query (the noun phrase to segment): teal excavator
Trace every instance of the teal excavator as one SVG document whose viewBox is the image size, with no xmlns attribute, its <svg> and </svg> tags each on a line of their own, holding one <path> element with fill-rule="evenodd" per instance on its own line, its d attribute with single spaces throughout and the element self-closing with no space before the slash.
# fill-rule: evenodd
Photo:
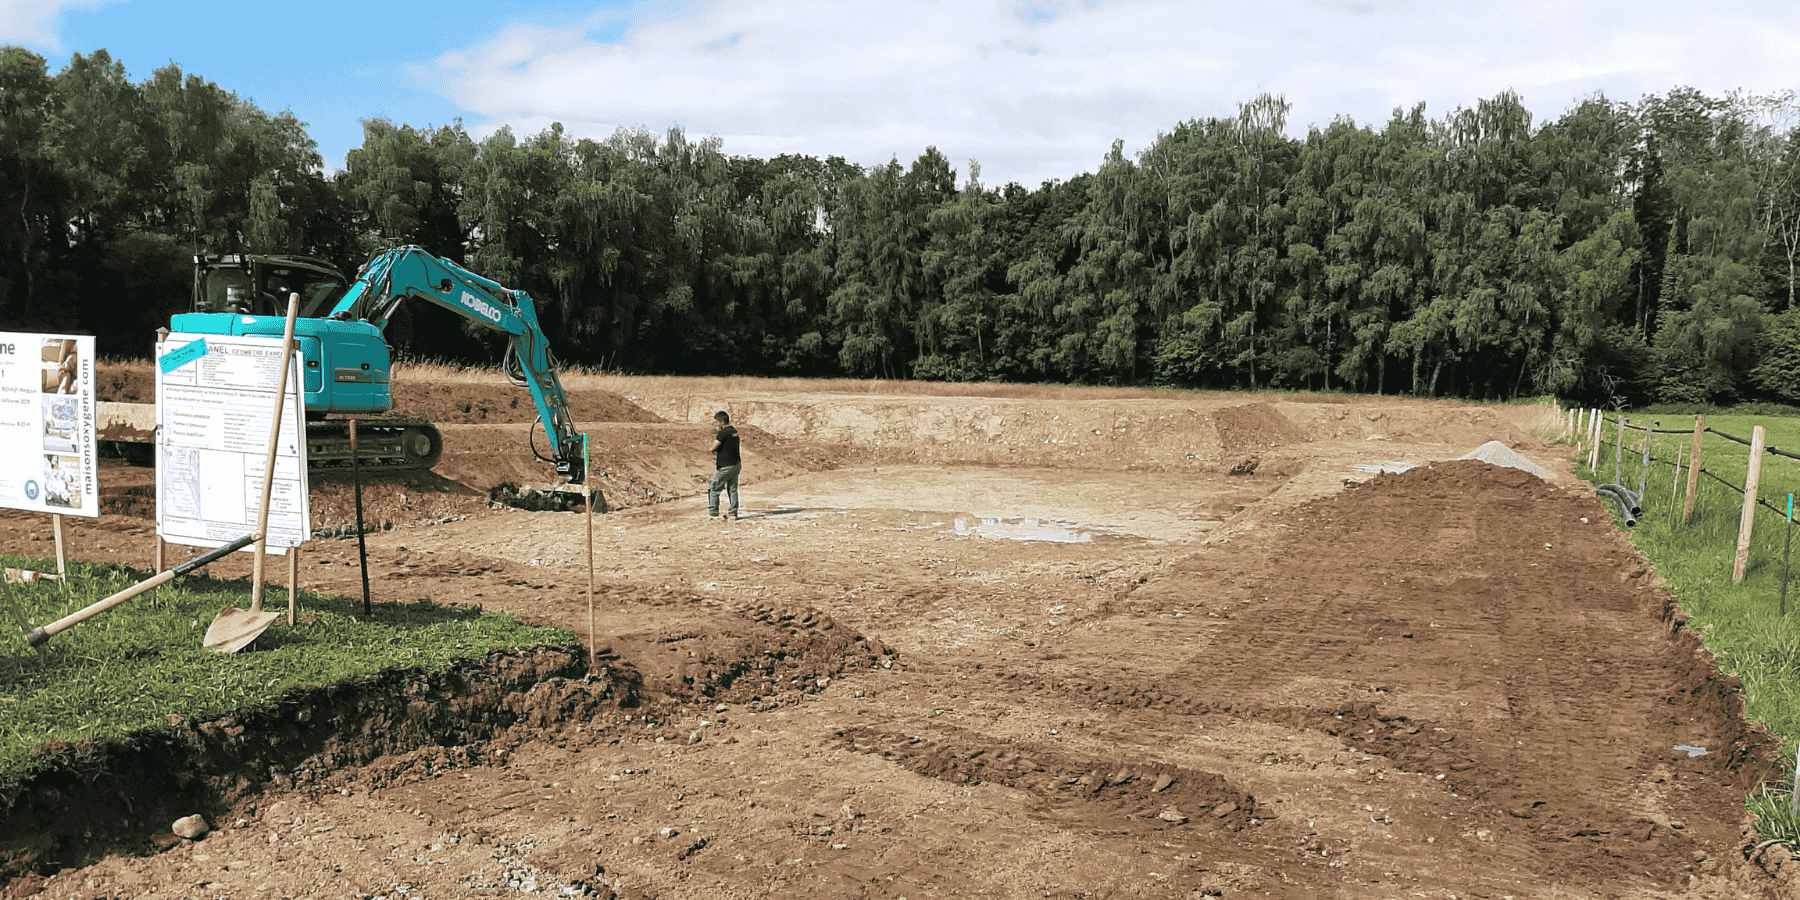
<svg viewBox="0 0 1800 900">
<path fill-rule="evenodd" d="M 327 263 L 306 257 L 242 256 L 196 258 L 194 312 L 172 316 L 170 331 L 191 334 L 282 336 L 287 295 L 299 293 L 302 307 L 295 331 L 308 429 L 308 456 L 313 468 L 350 462 L 348 419 L 358 418 L 358 463 L 380 467 L 429 468 L 441 455 L 442 439 L 436 427 L 427 421 L 388 415 L 394 406 L 390 388 L 391 354 L 384 335 L 390 316 L 407 300 L 423 300 L 453 311 L 509 338 L 503 369 L 514 384 L 529 389 L 549 448 L 541 452 L 533 434 L 530 449 L 571 485 L 585 482 L 584 444 L 571 419 L 567 400 L 532 298 L 411 245 L 374 254 L 348 286 Z"/>
</svg>

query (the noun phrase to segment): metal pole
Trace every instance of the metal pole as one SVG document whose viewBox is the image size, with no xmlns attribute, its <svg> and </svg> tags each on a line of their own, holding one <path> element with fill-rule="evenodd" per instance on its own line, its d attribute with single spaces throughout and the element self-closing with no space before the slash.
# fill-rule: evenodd
<svg viewBox="0 0 1800 900">
<path fill-rule="evenodd" d="M 1783 560 L 1783 575 L 1780 593 L 1780 614 L 1785 617 L 1786 611 L 1786 599 L 1789 568 L 1789 557 L 1791 546 L 1793 515 L 1793 504 L 1794 496 L 1791 492 L 1788 496 Z"/>
<path fill-rule="evenodd" d="M 1617 421 L 1617 429 L 1615 441 L 1615 472 L 1614 483 L 1620 483 L 1622 470 L 1622 451 L 1627 421 L 1627 417 L 1621 415 Z"/>
<path fill-rule="evenodd" d="M 355 516 L 365 615 L 366 619 L 372 615 L 364 522 L 364 516 L 357 436 L 357 420 L 353 417 L 349 421 L 349 435 L 352 459 L 352 469 Z"/>
</svg>

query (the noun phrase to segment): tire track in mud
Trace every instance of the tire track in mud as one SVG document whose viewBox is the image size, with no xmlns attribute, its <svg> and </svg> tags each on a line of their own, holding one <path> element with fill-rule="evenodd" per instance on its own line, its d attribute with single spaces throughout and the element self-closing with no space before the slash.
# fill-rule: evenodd
<svg viewBox="0 0 1800 900">
<path fill-rule="evenodd" d="M 1643 877 L 1666 884 L 1692 869 L 1695 839 L 1643 783 L 1673 777 L 1717 788 L 1731 776 L 1714 762 L 1672 758 L 1656 711 L 1683 693 L 1671 643 L 1657 635 L 1641 585 L 1616 577 L 1622 561 L 1609 533 L 1577 524 L 1591 505 L 1505 473 L 1497 476 L 1464 463 L 1380 478 L 1351 493 L 1302 507 L 1255 557 L 1307 559 L 1307 564 L 1274 571 L 1240 568 L 1229 548 L 1175 565 L 1174 573 L 1129 595 L 1127 606 L 1163 610 L 1221 582 L 1234 588 L 1202 597 L 1201 605 L 1231 606 L 1230 619 L 1158 620 L 1159 646 L 1199 645 L 1166 670 L 1124 673 L 1100 697 L 1146 698 L 1143 683 L 1175 701 L 1145 703 L 1197 713 L 1214 733 L 1232 720 L 1266 720 L 1329 735 L 1345 748 L 1386 762 L 1404 773 L 1423 773 L 1438 794 L 1439 815 L 1472 818 L 1484 853 L 1519 870 L 1558 876 Z M 1519 572 L 1519 559 L 1541 558 L 1550 572 L 1550 554 L 1568 552 L 1595 559 L 1600 578 L 1574 579 L 1525 575 L 1500 583 L 1481 571 Z M 1385 535 L 1384 553 L 1358 544 L 1365 528 Z M 1440 577 L 1431 562 L 1458 558 L 1458 577 Z M 1425 869 L 1443 848 L 1433 845 L 1409 854 Z M 1187 702 L 1205 695 L 1233 698 L 1222 708 Z M 1497 698 L 1492 709 L 1470 704 L 1482 696 Z M 1647 778 L 1647 769 L 1685 769 Z M 1387 802 L 1402 807 L 1396 784 Z"/>
<path fill-rule="evenodd" d="M 1736 834 L 1698 832 L 1681 821 L 1680 808 L 1734 803 L 1732 766 L 1722 754 L 1692 759 L 1668 749 L 1682 739 L 1664 708 L 1682 708 L 1695 673 L 1655 622 L 1656 597 L 1609 531 L 1582 525 L 1598 508 L 1511 470 L 1496 473 L 1483 463 L 1454 463 L 1378 479 L 1345 495 L 1285 512 L 1281 529 L 1264 527 L 1273 546 L 1209 551 L 1179 562 L 1047 645 L 1038 658 L 1002 664 L 983 695 L 1021 712 L 1038 697 L 1054 708 L 1087 709 L 1102 730 L 1168 735 L 1163 746 L 1131 748 L 1132 763 L 1041 749 L 1003 725 L 982 736 L 931 723 L 866 725 L 839 735 L 849 747 L 949 783 L 992 783 L 1030 792 L 1040 813 L 1123 823 L 1155 815 L 1156 794 L 1130 795 L 1140 771 L 1216 780 L 1215 797 L 1285 792 L 1284 766 L 1347 772 L 1314 795 L 1288 796 L 1278 812 L 1257 804 L 1275 825 L 1246 838 L 1291 861 L 1289 842 L 1321 860 L 1381 838 L 1398 816 L 1433 839 L 1381 851 L 1394 866 L 1441 873 L 1444 853 L 1479 852 L 1502 872 L 1666 885 L 1699 869 L 1705 847 L 1731 843 Z M 1296 753 L 1267 744 L 1274 726 L 1299 734 Z M 1688 725 L 1720 741 L 1734 729 L 1722 721 Z M 912 670 L 918 678 L 956 656 L 945 654 Z M 1370 532 L 1384 535 L 1380 552 L 1361 543 Z M 1264 567 L 1281 558 L 1306 559 L 1306 565 Z M 1376 817 L 1347 815 L 1345 799 Z M 1122 790 L 1111 775 L 1136 769 Z"/>
<path fill-rule="evenodd" d="M 1254 796 L 1231 784 L 1220 775 L 1149 760 L 1102 760 L 1032 745 L 1000 741 L 956 728 L 939 726 L 918 735 L 875 726 L 860 726 L 836 732 L 836 739 L 847 748 L 886 759 L 914 773 L 958 785 L 991 784 L 1027 791 L 1035 797 L 1035 813 L 1048 820 L 1094 828 L 1137 826 L 1141 830 L 1161 830 L 1194 822 L 1233 832 L 1243 831 L 1259 814 Z"/>
</svg>

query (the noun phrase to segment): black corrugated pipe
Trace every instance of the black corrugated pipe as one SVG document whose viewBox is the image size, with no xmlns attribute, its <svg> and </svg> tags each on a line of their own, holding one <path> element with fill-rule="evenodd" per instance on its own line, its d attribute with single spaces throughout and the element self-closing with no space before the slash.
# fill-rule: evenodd
<svg viewBox="0 0 1800 900">
<path fill-rule="evenodd" d="M 1613 484 L 1597 486 L 1597 492 L 1599 496 L 1611 500 L 1616 504 L 1627 527 L 1635 527 L 1637 514 L 1641 511 L 1626 497 L 1631 493 Z"/>
<path fill-rule="evenodd" d="M 1603 494 L 1614 494 L 1630 508 L 1631 513 L 1635 516 L 1642 514 L 1641 501 L 1641 495 L 1621 485 L 1614 483 L 1597 485 L 1596 490 Z"/>
</svg>

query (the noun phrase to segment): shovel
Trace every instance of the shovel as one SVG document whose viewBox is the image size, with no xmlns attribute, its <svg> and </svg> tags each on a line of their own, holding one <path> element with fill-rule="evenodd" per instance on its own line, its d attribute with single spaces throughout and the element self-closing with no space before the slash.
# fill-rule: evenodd
<svg viewBox="0 0 1800 900">
<path fill-rule="evenodd" d="M 291 294 L 285 323 L 274 411 L 270 429 L 256 535 L 252 601 L 249 611 L 227 607 L 218 613 L 203 639 L 203 646 L 227 653 L 234 653 L 251 643 L 280 616 L 279 612 L 262 612 L 264 551 L 266 547 L 268 515 L 276 464 L 276 459 L 299 301 L 297 294 Z"/>
<path fill-rule="evenodd" d="M 27 644 L 34 647 L 42 646 L 51 636 L 116 606 L 132 598 L 206 565 L 247 546 L 259 538 L 253 534 L 239 538 L 228 544 L 209 551 L 45 626 L 26 631 Z M 15 608 L 15 615 L 24 627 L 23 617 Z M 9 604 L 12 597 L 7 593 Z"/>
</svg>

